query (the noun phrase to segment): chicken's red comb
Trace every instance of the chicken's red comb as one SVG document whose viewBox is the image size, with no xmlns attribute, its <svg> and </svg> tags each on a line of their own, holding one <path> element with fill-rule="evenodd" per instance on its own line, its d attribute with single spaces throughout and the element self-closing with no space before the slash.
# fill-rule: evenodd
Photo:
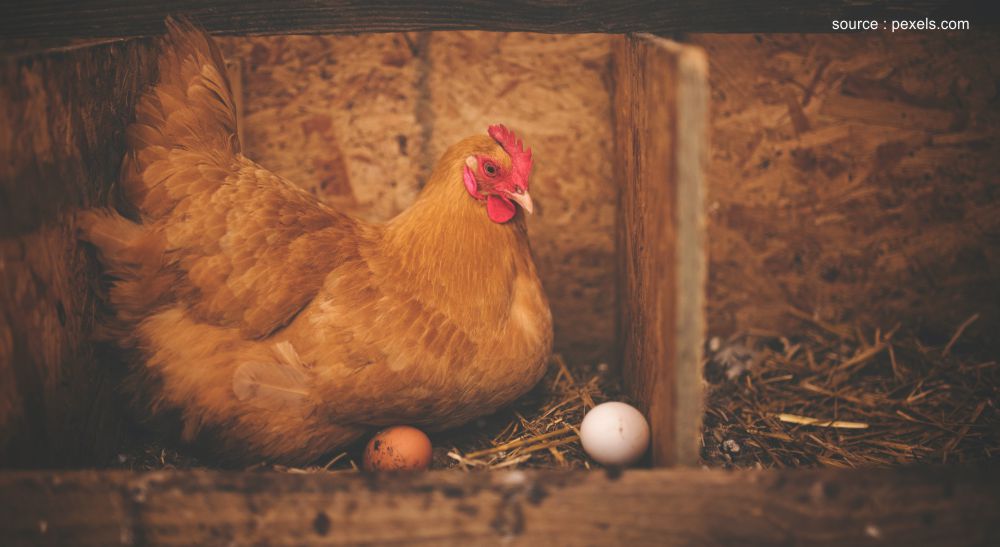
<svg viewBox="0 0 1000 547">
<path fill-rule="evenodd" d="M 495 124 L 488 127 L 488 132 L 491 137 L 500 144 L 503 149 L 511 158 L 514 172 L 527 191 L 528 179 L 532 166 L 532 155 L 530 147 L 525 151 L 523 143 L 516 135 L 502 124 Z"/>
</svg>

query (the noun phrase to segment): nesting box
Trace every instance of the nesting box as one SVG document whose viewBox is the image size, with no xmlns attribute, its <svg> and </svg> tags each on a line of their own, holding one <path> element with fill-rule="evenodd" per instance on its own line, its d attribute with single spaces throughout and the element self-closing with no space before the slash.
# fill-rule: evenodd
<svg viewBox="0 0 1000 547">
<path fill-rule="evenodd" d="M 537 164 L 533 187 L 542 211 L 528 222 L 534 251 L 553 308 L 557 349 L 573 358 L 610 361 L 623 376 L 627 390 L 649 416 L 653 432 L 653 464 L 696 463 L 700 408 L 699 359 L 704 320 L 703 183 L 707 115 L 706 60 L 699 50 L 651 36 L 609 37 L 544 37 L 438 33 L 409 45 L 403 36 L 316 38 L 306 41 L 220 39 L 230 64 L 248 155 L 350 213 L 385 220 L 406 208 L 418 192 L 421 178 L 446 143 L 482 130 L 491 121 L 504 121 L 520 132 L 534 149 Z M 87 451 L 103 458 L 112 440 L 95 437 L 89 428 L 114 430 L 108 386 L 99 386 L 109 366 L 89 353 L 96 285 L 73 239 L 72 211 L 106 201 L 110 197 L 132 100 L 150 80 L 155 53 L 142 41 L 124 45 L 101 45 L 10 64 L 9 128 L 24 128 L 12 180 L 36 179 L 36 184 L 10 188 L 26 207 L 8 217 L 18 241 L 38 240 L 30 249 L 11 249 L 11 290 L 20 310 L 34 310 L 10 322 L 15 352 L 28 358 L 10 360 L 4 372 L 28 376 L 44 370 L 35 383 L 22 382 L 10 398 L 28 397 L 6 414 L 10 460 L 39 463 L 57 446 L 61 464 L 84 463 Z M 78 72 L 103 68 L 119 71 L 113 83 L 78 78 Z M 35 415 L 29 404 L 40 404 L 57 423 L 29 426 Z M 79 407 L 92 401 L 109 405 L 80 424 Z M 334 57 L 303 66 L 295 47 Z M 54 86 L 74 86 L 67 100 Z M 591 78 L 599 87 L 577 84 L 578 78 Z M 562 72 L 542 73 L 554 65 Z M 548 134 L 544 127 L 561 124 Z"/>
</svg>

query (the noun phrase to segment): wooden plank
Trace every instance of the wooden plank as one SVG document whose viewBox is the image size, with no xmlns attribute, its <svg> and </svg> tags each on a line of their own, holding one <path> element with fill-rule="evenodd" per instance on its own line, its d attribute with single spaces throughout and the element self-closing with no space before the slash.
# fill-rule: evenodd
<svg viewBox="0 0 1000 547">
<path fill-rule="evenodd" d="M 0 35 L 10 38 L 82 38 L 148 36 L 163 33 L 162 21 L 167 14 L 190 14 L 213 32 L 246 34 L 387 32 L 402 31 L 474 29 L 482 30 L 557 33 L 606 32 L 831 32 L 833 19 L 877 18 L 887 20 L 965 17 L 978 27 L 996 21 L 989 10 L 974 10 L 975 6 L 952 6 L 945 0 L 883 0 L 862 5 L 852 0 L 805 4 L 796 0 L 772 0 L 749 3 L 733 0 L 710 2 L 687 0 L 668 2 L 628 0 L 622 2 L 538 0 L 512 3 L 493 0 L 399 1 L 370 2 L 293 0 L 277 3 L 258 1 L 219 0 L 209 3 L 187 0 L 164 3 L 134 2 L 122 0 L 92 0 L 84 3 L 66 0 L 42 0 L 7 6 L 0 27 Z"/>
<path fill-rule="evenodd" d="M 995 355 L 1000 351 L 1000 300 L 997 198 L 997 174 L 1000 170 L 1000 122 L 995 101 L 1000 72 L 1000 34 L 987 32 L 828 35 L 697 35 L 689 38 L 708 53 L 711 64 L 712 151 L 707 183 L 710 197 L 709 249 L 711 280 L 708 292 L 709 333 L 724 340 L 731 334 L 762 327 L 793 338 L 802 332 L 803 321 L 787 312 L 789 305 L 829 323 L 861 326 L 867 336 L 901 322 L 901 332 L 919 331 L 922 342 L 942 347 L 964 320 L 977 312 L 981 316 L 961 337 L 967 349 Z"/>
<path fill-rule="evenodd" d="M 4 161 L 0 163 L 0 401 L 0 464 L 31 467 L 104 463 L 113 455 L 122 414 L 114 401 L 113 366 L 100 359 L 91 335 L 98 307 L 93 288 L 98 287 L 96 266 L 78 245 L 72 220 L 74 209 L 108 202 L 123 153 L 124 128 L 139 90 L 150 80 L 154 68 L 147 41 L 133 41 L 46 55 L 0 61 L 0 148 Z"/>
<path fill-rule="evenodd" d="M 702 408 L 701 356 L 704 336 L 705 230 L 703 175 L 707 144 L 707 61 L 702 51 L 647 35 L 621 39 L 615 47 L 615 117 L 617 173 L 620 188 L 618 233 L 619 273 L 619 342 L 625 387 L 649 418 L 652 430 L 652 460 L 654 465 L 696 465 L 699 460 L 699 443 Z"/>
<path fill-rule="evenodd" d="M 141 473 L 117 472 L 10 472 L 0 474 L 0 534 L 6 545 L 47 544 L 392 544 L 545 544 L 748 545 L 769 544 L 864 545 L 989 545 L 1000 541 L 1000 474 L 997 470 L 903 468 L 890 470 L 818 470 L 743 472 L 684 470 L 640 470 L 617 475 L 595 472 L 505 472 L 468 474 L 441 472 L 404 475 L 237 473 L 198 471 Z"/>
</svg>

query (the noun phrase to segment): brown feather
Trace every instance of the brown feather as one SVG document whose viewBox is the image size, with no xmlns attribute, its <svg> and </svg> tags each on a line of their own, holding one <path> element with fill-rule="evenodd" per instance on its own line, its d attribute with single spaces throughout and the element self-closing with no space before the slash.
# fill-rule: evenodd
<svg viewBox="0 0 1000 547">
<path fill-rule="evenodd" d="M 118 279 L 109 293 L 121 345 L 138 349 L 143 357 L 131 382 L 149 413 L 179 410 L 188 436 L 209 437 L 225 455 L 303 463 L 355 439 L 370 427 L 404 422 L 437 431 L 497 410 L 528 390 L 542 374 L 552 339 L 551 315 L 531 258 L 523 213 L 504 225 L 489 221 L 482 203 L 469 197 L 462 182 L 463 159 L 471 154 L 488 155 L 507 169 L 511 158 L 486 134 L 465 139 L 445 152 L 415 204 L 387 224 L 374 226 L 331 209 L 297 187 L 242 156 L 237 139 L 235 109 L 218 51 L 208 36 L 188 23 L 170 20 L 160 61 L 160 82 L 140 98 L 122 169 L 122 185 L 142 221 L 136 223 L 113 212 L 86 212 L 79 217 L 81 236 L 97 246 L 106 271 Z"/>
<path fill-rule="evenodd" d="M 295 367 L 282 363 L 260 362 L 247 362 L 238 366 L 233 377 L 233 391 L 239 401 L 250 401 L 270 410 L 278 410 L 288 407 L 305 405 L 310 394 L 307 383 L 309 379 L 305 373 Z"/>
</svg>

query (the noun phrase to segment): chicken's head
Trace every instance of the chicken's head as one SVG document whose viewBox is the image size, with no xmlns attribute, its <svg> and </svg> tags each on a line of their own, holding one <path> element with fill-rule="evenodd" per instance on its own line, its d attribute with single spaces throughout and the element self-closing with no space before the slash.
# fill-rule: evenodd
<svg viewBox="0 0 1000 547">
<path fill-rule="evenodd" d="M 524 148 L 522 141 L 503 125 L 497 124 L 489 127 L 488 133 L 500 148 L 493 153 L 478 153 L 466 156 L 463 171 L 463 180 L 467 191 L 475 199 L 485 201 L 488 216 L 493 222 L 503 223 L 508 221 L 516 215 L 515 202 L 528 214 L 532 213 L 533 205 L 528 189 L 528 180 L 532 166 L 531 150 Z"/>
</svg>

